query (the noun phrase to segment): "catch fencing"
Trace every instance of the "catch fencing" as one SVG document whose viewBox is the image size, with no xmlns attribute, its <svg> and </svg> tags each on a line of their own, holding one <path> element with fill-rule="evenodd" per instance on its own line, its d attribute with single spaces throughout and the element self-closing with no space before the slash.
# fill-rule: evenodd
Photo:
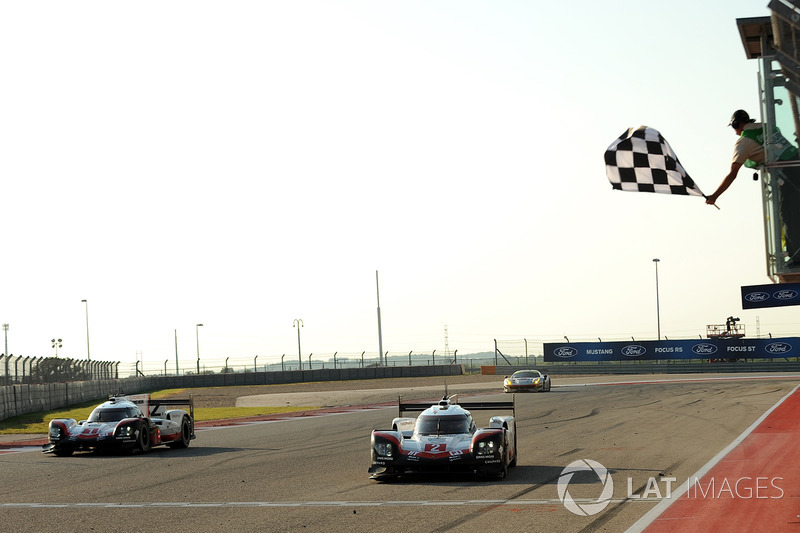
<svg viewBox="0 0 800 533">
<path fill-rule="evenodd" d="M 426 366 L 403 367 L 399 366 L 338 369 L 319 369 L 299 371 L 180 375 L 132 377 L 128 378 L 41 384 L 20 384 L 0 387 L 0 421 L 11 417 L 41 411 L 48 411 L 82 403 L 101 400 L 111 395 L 140 393 L 164 389 L 279 384 L 325 381 L 347 381 L 351 380 L 462 375 L 465 371 L 463 365 L 432 365 Z"/>
</svg>

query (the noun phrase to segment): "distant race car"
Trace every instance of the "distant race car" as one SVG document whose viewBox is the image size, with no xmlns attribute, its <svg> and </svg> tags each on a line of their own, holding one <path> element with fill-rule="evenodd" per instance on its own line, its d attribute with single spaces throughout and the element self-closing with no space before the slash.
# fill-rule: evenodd
<svg viewBox="0 0 800 533">
<path fill-rule="evenodd" d="M 517 370 L 510 377 L 506 376 L 503 383 L 503 388 L 504 392 L 520 392 L 531 391 L 535 392 L 539 391 L 543 392 L 547 392 L 551 390 L 551 381 L 549 376 L 537 370 Z"/>
<path fill-rule="evenodd" d="M 508 468 L 517 466 L 517 454 L 516 422 L 514 416 L 491 416 L 488 429 L 477 429 L 470 410 L 514 410 L 515 402 L 471 402 L 459 404 L 456 396 L 445 397 L 436 404 L 399 403 L 399 417 L 392 420 L 392 430 L 374 430 L 371 435 L 371 465 L 368 471 L 374 480 L 392 480 L 401 475 L 428 472 L 445 472 L 464 473 L 505 478 Z M 418 418 L 403 418 L 403 412 L 420 411 Z"/>
<path fill-rule="evenodd" d="M 138 450 L 143 453 L 148 452 L 152 446 L 165 445 L 175 448 L 186 448 L 194 437 L 194 422 L 193 399 L 151 400 L 149 394 L 140 395 L 112 397 L 94 409 L 87 420 L 77 421 L 73 419 L 52 419 L 49 425 L 49 444 L 44 445 L 43 453 L 52 453 L 58 456 L 70 456 L 74 451 L 91 450 Z M 189 405 L 189 412 L 179 409 L 165 410 L 165 406 Z"/>
</svg>

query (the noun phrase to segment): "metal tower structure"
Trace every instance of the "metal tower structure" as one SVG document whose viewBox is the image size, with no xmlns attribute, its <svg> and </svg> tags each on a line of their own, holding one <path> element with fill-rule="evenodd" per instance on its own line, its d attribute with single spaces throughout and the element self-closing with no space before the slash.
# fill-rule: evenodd
<svg viewBox="0 0 800 533">
<path fill-rule="evenodd" d="M 764 144 L 766 155 L 766 164 L 760 167 L 766 254 L 767 275 L 773 282 L 788 283 L 800 281 L 800 159 L 781 160 L 779 156 L 787 148 L 781 144 L 787 140 L 796 147 L 800 138 L 800 48 L 800 9 L 787 0 L 773 0 L 769 5 L 772 16 L 736 19 L 737 24 L 747 58 L 759 61 L 759 94 L 761 121 L 764 125 Z"/>
</svg>

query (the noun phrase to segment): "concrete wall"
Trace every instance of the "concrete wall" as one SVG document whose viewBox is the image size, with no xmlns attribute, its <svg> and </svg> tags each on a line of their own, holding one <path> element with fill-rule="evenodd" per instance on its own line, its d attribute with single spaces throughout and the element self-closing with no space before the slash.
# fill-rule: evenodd
<svg viewBox="0 0 800 533">
<path fill-rule="evenodd" d="M 264 372 L 169 376 L 156 376 L 44 384 L 32 384 L 5 386 L 0 387 L 0 420 L 29 413 L 57 409 L 81 403 L 100 400 L 116 394 L 132 394 L 161 389 L 253 385 L 284 384 L 323 381 L 341 381 L 371 379 L 460 375 L 465 373 L 463 365 L 435 365 L 437 366 L 381 367 L 300 370 L 281 372 Z"/>
</svg>

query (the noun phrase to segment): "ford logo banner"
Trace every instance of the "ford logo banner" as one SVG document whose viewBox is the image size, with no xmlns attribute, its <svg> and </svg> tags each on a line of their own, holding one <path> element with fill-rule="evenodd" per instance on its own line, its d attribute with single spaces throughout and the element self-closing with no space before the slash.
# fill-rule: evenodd
<svg viewBox="0 0 800 533">
<path fill-rule="evenodd" d="M 567 347 L 562 347 L 555 350 L 554 355 L 560 358 L 570 358 L 574 357 L 578 354 L 578 350 L 572 347 L 566 346 Z"/>
<path fill-rule="evenodd" d="M 797 298 L 798 292 L 794 290 L 787 289 L 783 289 L 776 292 L 772 295 L 778 300 L 789 300 Z"/>
<path fill-rule="evenodd" d="M 573 364 L 577 362 L 630 362 L 699 359 L 723 359 L 727 360 L 783 358 L 800 357 L 800 337 L 764 338 L 755 338 L 739 337 L 734 338 L 712 337 L 705 339 L 678 339 L 622 341 L 553 343 L 543 343 L 544 361 L 556 363 Z"/>
<path fill-rule="evenodd" d="M 765 349 L 767 353 L 774 355 L 779 355 L 786 354 L 790 352 L 792 348 L 790 344 L 783 342 L 774 342 L 767 345 Z"/>
<path fill-rule="evenodd" d="M 708 356 L 713 354 L 717 352 L 717 348 L 715 345 L 708 343 L 701 343 L 693 346 L 692 348 L 692 352 L 698 355 L 704 356 Z"/>
<path fill-rule="evenodd" d="M 800 305 L 800 283 L 781 283 L 775 284 L 748 286 L 741 287 L 742 305 L 742 309 L 748 309 Z"/>
<path fill-rule="evenodd" d="M 621 351 L 622 354 L 627 357 L 639 357 L 645 354 L 647 350 L 643 346 L 637 345 L 628 345 L 623 347 Z"/>
</svg>

